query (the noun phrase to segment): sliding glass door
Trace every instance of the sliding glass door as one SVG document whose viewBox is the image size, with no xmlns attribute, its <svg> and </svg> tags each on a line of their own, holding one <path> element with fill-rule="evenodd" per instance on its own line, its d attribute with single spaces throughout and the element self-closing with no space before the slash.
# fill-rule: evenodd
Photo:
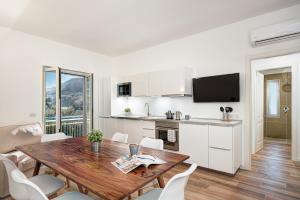
<svg viewBox="0 0 300 200">
<path fill-rule="evenodd" d="M 44 67 L 44 115 L 44 129 L 47 134 L 52 134 L 56 132 L 63 132 L 68 135 L 75 137 L 84 135 L 92 129 L 93 124 L 92 115 L 93 115 L 92 111 L 93 107 L 92 105 L 93 99 L 92 100 L 93 83 L 92 74 L 85 73 L 67 70 L 56 67 Z"/>
</svg>

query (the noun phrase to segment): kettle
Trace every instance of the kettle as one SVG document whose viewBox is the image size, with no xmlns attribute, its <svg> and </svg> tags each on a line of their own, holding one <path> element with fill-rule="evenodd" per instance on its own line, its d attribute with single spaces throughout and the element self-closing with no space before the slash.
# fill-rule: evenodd
<svg viewBox="0 0 300 200">
<path fill-rule="evenodd" d="M 178 120 L 180 120 L 182 115 L 182 112 L 178 111 L 176 111 L 175 115 L 175 119 Z"/>
<path fill-rule="evenodd" d="M 173 119 L 174 117 L 174 113 L 170 112 L 172 111 L 170 109 L 169 111 L 164 114 L 166 114 L 166 118 L 169 119 Z"/>
</svg>

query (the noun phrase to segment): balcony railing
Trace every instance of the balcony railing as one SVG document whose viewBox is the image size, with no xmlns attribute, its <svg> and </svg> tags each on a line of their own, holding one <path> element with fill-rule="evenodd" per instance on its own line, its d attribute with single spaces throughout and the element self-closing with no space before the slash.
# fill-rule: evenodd
<svg viewBox="0 0 300 200">
<path fill-rule="evenodd" d="M 69 116 L 64 118 L 61 120 L 61 132 L 62 132 L 69 136 L 75 137 L 79 137 L 84 135 L 84 121 L 82 117 L 73 116 Z M 51 134 L 56 133 L 56 120 L 54 119 L 46 119 L 45 124 L 45 128 L 46 134 Z"/>
</svg>

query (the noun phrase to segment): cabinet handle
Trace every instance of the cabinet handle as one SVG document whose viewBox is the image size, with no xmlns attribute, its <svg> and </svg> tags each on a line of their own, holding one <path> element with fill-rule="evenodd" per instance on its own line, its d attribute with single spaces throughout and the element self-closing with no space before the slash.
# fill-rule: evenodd
<svg viewBox="0 0 300 200">
<path fill-rule="evenodd" d="M 147 128 L 141 128 L 144 130 L 153 130 L 155 129 Z"/>
<path fill-rule="evenodd" d="M 209 147 L 211 148 L 221 150 L 230 151 L 231 149 L 222 148 L 216 147 Z"/>
</svg>

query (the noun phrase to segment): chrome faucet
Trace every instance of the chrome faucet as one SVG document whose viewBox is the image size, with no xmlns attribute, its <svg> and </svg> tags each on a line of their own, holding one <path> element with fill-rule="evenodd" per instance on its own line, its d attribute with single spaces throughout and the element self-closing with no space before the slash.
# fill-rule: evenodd
<svg viewBox="0 0 300 200">
<path fill-rule="evenodd" d="M 145 104 L 145 108 L 147 105 L 147 117 L 151 116 L 150 115 L 150 107 L 149 103 L 146 102 Z"/>
</svg>

